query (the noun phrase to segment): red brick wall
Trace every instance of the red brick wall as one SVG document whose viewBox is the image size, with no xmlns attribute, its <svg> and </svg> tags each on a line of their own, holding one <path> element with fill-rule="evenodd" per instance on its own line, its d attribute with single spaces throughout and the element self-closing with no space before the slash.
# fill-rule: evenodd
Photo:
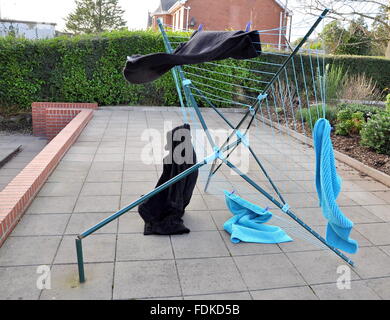
<svg viewBox="0 0 390 320">
<path fill-rule="evenodd" d="M 157 19 L 160 18 L 163 20 L 163 24 L 167 26 L 171 26 L 172 24 L 172 16 L 169 14 L 161 14 L 157 15 L 154 15 L 152 19 L 152 27 L 154 30 L 158 30 L 158 28 Z"/>
<path fill-rule="evenodd" d="M 46 136 L 48 140 L 52 139 L 83 109 L 70 109 L 50 108 L 46 108 Z"/>
<path fill-rule="evenodd" d="M 198 24 L 192 28 L 197 28 L 199 24 L 203 24 L 204 30 L 225 30 L 230 29 L 237 30 L 241 30 L 245 29 L 247 22 L 252 21 L 251 30 L 260 30 L 271 29 L 280 27 L 280 13 L 284 11 L 275 1 L 271 0 L 215 0 L 211 2 L 208 0 L 188 0 L 184 6 L 191 7 L 189 15 L 189 22 L 193 16 Z M 274 43 L 278 43 L 278 36 L 274 35 L 263 35 L 260 41 Z"/>
<path fill-rule="evenodd" d="M 32 105 L 32 113 L 33 131 L 33 135 L 37 136 L 46 137 L 50 140 L 58 133 L 79 113 L 81 109 L 97 109 L 98 105 L 95 103 L 68 103 L 46 102 L 34 102 Z"/>
<path fill-rule="evenodd" d="M 199 24 L 203 24 L 204 30 L 243 30 L 249 21 L 252 21 L 251 30 L 264 30 L 280 28 L 280 14 L 285 11 L 273 0 L 188 0 L 184 6 L 190 8 L 188 21 L 190 22 L 191 18 L 195 18 L 196 22 L 195 26 L 191 26 L 192 29 L 197 29 Z M 261 42 L 268 43 L 277 44 L 279 40 L 279 36 L 273 34 L 261 35 Z M 172 15 L 155 15 L 151 26 L 157 31 L 156 19 L 160 17 L 164 17 L 164 24 L 172 24 Z M 184 29 L 187 24 L 187 10 L 185 10 L 184 19 Z M 282 24 L 285 26 L 287 22 L 283 14 Z M 276 31 L 271 33 L 278 33 L 277 29 Z M 180 5 L 177 10 L 181 9 Z"/>
<path fill-rule="evenodd" d="M 0 247 L 7 237 L 12 231 L 34 198 L 36 194 L 45 182 L 50 174 L 55 168 L 62 157 L 77 138 L 93 115 L 93 110 L 88 109 L 78 110 L 78 115 L 56 136 L 52 140 L 4 189 L 0 193 Z"/>
</svg>

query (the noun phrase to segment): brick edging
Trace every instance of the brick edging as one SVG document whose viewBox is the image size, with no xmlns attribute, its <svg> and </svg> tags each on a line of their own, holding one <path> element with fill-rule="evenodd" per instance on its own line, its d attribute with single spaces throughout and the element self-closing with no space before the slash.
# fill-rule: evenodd
<svg viewBox="0 0 390 320">
<path fill-rule="evenodd" d="M 32 111 L 33 133 L 34 136 L 46 137 L 50 140 L 60 132 L 77 114 L 81 109 L 97 109 L 98 107 L 97 103 L 82 103 L 74 102 L 76 103 L 54 102 L 32 102 Z"/>
<path fill-rule="evenodd" d="M 12 231 L 38 192 L 64 155 L 83 130 L 93 115 L 93 109 L 83 109 L 60 131 L 30 163 L 0 192 L 0 247 L 8 236 Z"/>
</svg>

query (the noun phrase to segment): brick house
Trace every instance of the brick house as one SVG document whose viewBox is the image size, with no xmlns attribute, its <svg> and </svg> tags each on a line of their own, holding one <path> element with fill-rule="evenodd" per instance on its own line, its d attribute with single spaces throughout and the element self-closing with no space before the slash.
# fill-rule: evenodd
<svg viewBox="0 0 390 320">
<path fill-rule="evenodd" d="M 170 25 L 175 30 L 182 30 L 197 29 L 201 23 L 204 30 L 244 30 L 249 20 L 252 24 L 250 29 L 255 30 L 263 30 L 284 27 L 288 28 L 288 24 L 291 19 L 292 13 L 282 4 L 281 0 L 179 0 L 160 0 L 160 5 L 155 11 L 149 14 L 149 27 L 157 29 L 157 19 L 161 18 L 166 25 Z M 262 42 L 268 42 L 276 44 L 284 40 L 275 34 L 262 35 Z M 289 33 L 287 29 L 286 35 Z"/>
</svg>

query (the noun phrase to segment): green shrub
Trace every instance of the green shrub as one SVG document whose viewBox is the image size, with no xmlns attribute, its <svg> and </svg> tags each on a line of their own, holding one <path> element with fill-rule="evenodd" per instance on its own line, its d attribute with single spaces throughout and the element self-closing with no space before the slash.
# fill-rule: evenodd
<svg viewBox="0 0 390 320">
<path fill-rule="evenodd" d="M 389 85 L 390 81 L 390 72 L 385 70 L 390 70 L 390 60 L 384 57 L 359 56 L 351 55 L 335 55 L 333 56 L 326 56 L 326 63 L 329 63 L 331 65 L 344 66 L 348 66 L 348 74 L 351 76 L 355 74 L 365 74 L 365 76 L 372 79 L 376 83 L 379 90 L 382 91 Z"/>
<path fill-rule="evenodd" d="M 349 108 L 341 110 L 337 113 L 337 120 L 335 133 L 338 135 L 343 135 L 345 136 L 350 135 L 359 134 L 360 131 L 364 123 L 365 123 L 363 113 L 359 111 L 355 112 L 352 112 Z"/>
<path fill-rule="evenodd" d="M 361 131 L 361 143 L 363 146 L 367 146 L 375 150 L 376 152 L 385 154 L 390 155 L 390 112 L 382 112 L 373 116 L 363 127 Z"/>
<path fill-rule="evenodd" d="M 386 98 L 386 111 L 390 113 L 390 94 L 388 94 Z"/>
<path fill-rule="evenodd" d="M 366 121 L 372 117 L 373 115 L 383 111 L 383 108 L 360 104 L 342 103 L 336 106 L 338 111 L 348 109 L 351 113 L 360 112 L 363 114 L 364 118 L 365 122 Z"/>
<path fill-rule="evenodd" d="M 340 65 L 334 65 L 331 69 L 328 64 L 326 67 L 326 78 L 325 76 L 326 82 L 326 101 L 334 100 L 339 98 L 340 89 L 343 87 L 347 74 L 347 73 L 344 67 Z"/>
<path fill-rule="evenodd" d="M 142 85 L 132 85 L 123 80 L 122 70 L 127 56 L 135 54 L 145 54 L 165 51 L 160 32 L 149 31 L 122 31 L 108 32 L 97 35 L 86 35 L 71 37 L 61 37 L 43 40 L 30 40 L 7 37 L 0 38 L 0 107 L 15 107 L 23 111 L 30 110 L 32 101 L 96 102 L 100 105 L 179 105 L 179 98 L 170 72 L 153 82 Z M 253 74 L 243 68 L 273 73 L 277 70 L 274 64 L 281 64 L 286 60 L 285 56 L 263 54 L 259 59 L 268 64 L 254 63 L 249 60 L 224 60 L 205 65 L 208 70 L 215 71 L 212 80 L 208 71 L 193 68 L 203 65 L 185 67 L 191 74 L 191 79 L 196 86 L 196 81 L 205 84 L 202 88 L 227 100 L 233 99 L 240 101 L 238 96 L 249 95 L 255 98 L 262 88 L 259 81 L 270 80 L 269 76 L 259 73 Z M 331 68 L 339 66 L 348 66 L 349 74 L 357 74 L 364 73 L 378 83 L 379 88 L 383 90 L 390 81 L 390 73 L 383 70 L 390 70 L 390 60 L 370 57 L 339 56 L 326 56 L 326 62 Z M 298 92 L 304 89 L 300 63 L 302 63 L 306 74 L 308 92 L 310 96 L 314 92 L 310 66 L 318 63 L 316 56 L 300 55 L 294 58 Z M 295 85 L 293 65 L 288 63 L 287 73 Z M 256 89 L 247 91 L 243 89 L 236 95 L 238 85 Z M 216 106 L 228 106 L 220 101 L 213 101 Z M 177 36 L 189 34 L 174 33 Z"/>
<path fill-rule="evenodd" d="M 0 38 L 0 106 L 14 106 L 22 110 L 29 110 L 33 101 L 92 102 L 96 102 L 100 105 L 159 105 L 176 106 L 180 103 L 171 72 L 150 83 L 139 85 L 130 84 L 125 81 L 122 72 L 127 56 L 135 54 L 145 54 L 161 52 L 166 52 L 160 32 L 148 31 L 120 31 L 108 32 L 97 35 L 84 35 L 72 37 L 61 37 L 43 40 L 29 40 L 14 38 Z M 241 60 L 227 60 L 206 65 L 188 66 L 187 71 L 192 73 L 191 79 L 194 83 L 203 82 L 203 87 L 199 86 L 200 89 L 222 97 L 222 101 L 213 101 L 216 106 L 228 106 L 223 101 L 232 100 L 237 84 L 254 86 L 259 84 L 245 79 L 250 78 L 249 71 L 245 68 L 248 62 Z M 198 68 L 206 68 L 213 72 L 212 81 L 208 71 Z M 188 34 L 175 32 L 175 36 L 188 36 Z"/>
<path fill-rule="evenodd" d="M 308 109 L 309 108 L 304 108 L 300 111 L 301 110 L 297 111 L 296 116 L 297 119 L 300 119 L 302 113 L 302 118 L 304 122 L 308 123 L 312 128 L 318 119 L 323 117 L 323 106 L 321 105 L 313 105 Z M 335 108 L 330 106 L 326 106 L 325 109 L 325 118 L 332 124 L 335 122 L 336 118 L 336 110 Z"/>
</svg>

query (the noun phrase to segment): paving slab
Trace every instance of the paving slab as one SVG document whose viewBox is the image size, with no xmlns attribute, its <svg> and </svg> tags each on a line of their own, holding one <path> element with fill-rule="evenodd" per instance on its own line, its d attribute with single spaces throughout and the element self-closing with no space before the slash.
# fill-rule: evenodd
<svg viewBox="0 0 390 320">
<path fill-rule="evenodd" d="M 366 285 L 372 289 L 375 293 L 383 299 L 386 300 L 390 300 L 390 294 L 389 290 L 390 284 L 390 277 L 385 277 L 387 278 L 378 278 L 374 279 L 366 280 Z"/>
<path fill-rule="evenodd" d="M 322 250 L 320 251 L 292 252 L 287 253 L 287 255 L 296 268 L 297 268 L 302 276 L 308 284 L 330 283 L 329 282 L 335 283 L 340 275 L 337 271 L 340 266 L 345 265 L 345 262 L 339 258 L 333 253 L 328 250 Z M 355 273 L 353 269 L 349 269 L 351 270 L 351 279 L 359 279 L 359 276 Z"/>
<path fill-rule="evenodd" d="M 18 266 L 16 267 L 0 267 L 0 281 L 2 289 L 0 292 L 0 300 L 36 300 L 39 298 L 41 291 L 37 286 L 37 280 L 39 276 L 36 266 Z"/>
<path fill-rule="evenodd" d="M 381 205 L 365 206 L 361 207 L 369 211 L 374 215 L 379 218 L 383 221 L 388 222 L 390 222 L 390 205 L 386 204 L 387 205 Z"/>
<path fill-rule="evenodd" d="M 185 215 L 184 215 L 183 219 L 185 226 L 191 230 L 192 231 L 206 231 L 217 230 L 217 227 L 209 211 L 186 211 Z"/>
<path fill-rule="evenodd" d="M 380 300 L 381 298 L 375 291 L 368 286 L 365 281 L 351 281 L 350 288 L 340 289 L 337 287 L 335 283 L 329 284 L 313 285 L 312 288 L 318 297 L 322 300 Z"/>
<path fill-rule="evenodd" d="M 123 171 L 120 170 L 116 171 L 112 171 L 90 170 L 86 179 L 86 182 L 97 182 L 101 183 L 116 182 L 120 182 L 122 181 Z"/>
<path fill-rule="evenodd" d="M 306 284 L 304 280 L 292 263 L 287 258 L 284 254 L 265 254 L 263 255 L 239 256 L 234 257 L 234 259 L 246 284 L 250 290 L 277 288 L 302 285 Z"/>
<path fill-rule="evenodd" d="M 298 287 L 293 287 L 274 289 L 261 290 L 255 291 L 251 291 L 250 293 L 254 300 L 318 300 L 318 298 L 311 288 L 308 286 L 302 286 Z"/>
<path fill-rule="evenodd" d="M 118 262 L 116 263 L 115 272 L 113 296 L 114 299 L 127 299 L 159 297 L 180 296 L 182 295 L 179 280 L 176 269 L 174 260 L 167 260 L 165 261 L 146 261 Z"/>
<path fill-rule="evenodd" d="M 97 263 L 93 264 L 85 264 L 86 282 L 81 285 L 78 280 L 77 266 L 76 264 L 64 265 L 54 265 L 51 269 L 51 289 L 44 289 L 40 297 L 41 300 L 107 300 L 112 299 L 112 293 L 113 273 L 114 263 Z"/>
<path fill-rule="evenodd" d="M 375 245 L 390 245 L 390 223 L 371 223 L 367 224 L 360 224 L 356 226 L 356 230 L 360 233 L 364 235 L 369 241 Z"/>
<path fill-rule="evenodd" d="M 83 247 L 84 261 L 88 263 L 89 262 L 110 262 L 114 261 L 115 256 L 116 242 L 116 234 L 94 234 L 89 236 L 83 240 Z M 72 263 L 76 263 L 77 259 L 75 247 L 75 236 L 64 236 L 61 242 L 56 255 L 54 262 L 56 264 Z"/>
<path fill-rule="evenodd" d="M 251 296 L 249 292 L 234 292 L 230 293 L 214 294 L 204 295 L 184 296 L 184 300 L 251 300 Z"/>
<path fill-rule="evenodd" d="M 96 212 L 114 212 L 119 210 L 119 202 L 120 198 L 118 194 L 118 196 L 101 195 L 99 196 L 79 196 L 76 204 L 74 210 L 75 213 Z"/>
<path fill-rule="evenodd" d="M 47 182 L 41 189 L 38 194 L 38 196 L 46 196 L 44 197 L 53 196 L 59 197 L 66 196 L 76 196 L 79 194 L 82 187 L 82 183 L 81 181 L 79 182 L 65 182 L 67 183 L 59 182 Z"/>
<path fill-rule="evenodd" d="M 386 245 L 388 246 L 379 246 L 380 249 L 384 252 L 390 256 L 390 245 Z"/>
<path fill-rule="evenodd" d="M 177 266 L 181 284 L 184 295 L 205 294 L 211 294 L 235 291 L 239 291 L 248 290 L 232 258 L 230 257 L 223 257 L 221 258 L 187 259 L 177 260 Z"/>
<path fill-rule="evenodd" d="M 138 111 L 117 108 L 98 110 L 79 138 L 60 162 L 28 209 L 18 226 L 0 249 L 0 286 L 13 287 L 9 290 L 0 290 L 0 298 L 11 299 L 233 299 L 390 299 L 390 251 L 389 232 L 390 192 L 388 188 L 360 174 L 355 170 L 341 163 L 336 164 L 344 183 L 337 201 L 341 209 L 356 224 L 350 236 L 359 242 L 359 252 L 350 256 L 357 265 L 351 269 L 352 289 L 343 292 L 336 288 L 337 267 L 346 265 L 335 254 L 317 243 L 294 222 L 287 223 L 279 218 L 290 219 L 224 165 L 213 178 L 207 193 L 203 190 L 210 166 L 201 169 L 193 196 L 183 218 L 192 233 L 175 236 L 143 236 L 144 223 L 135 208 L 82 241 L 87 281 L 83 285 L 78 284 L 75 245 L 75 236 L 154 188 L 162 170 L 161 157 L 155 157 L 155 162 L 143 163 L 141 156 L 148 142 L 141 139 L 145 129 L 152 128 L 162 132 L 164 121 L 171 121 L 172 125 L 181 124 L 180 113 L 177 109 Z M 296 214 L 324 237 L 327 224 L 319 207 L 314 181 L 314 154 L 312 149 L 285 135 L 273 136 L 270 128 L 262 127 L 251 142 L 271 177 Z M 239 195 L 263 207 L 269 206 L 274 215 L 270 223 L 283 226 L 295 241 L 276 244 L 232 243 L 229 234 L 223 230 L 223 223 L 232 216 L 226 206 L 222 190 L 234 188 Z M 39 146 L 31 146 L 24 156 L 0 171 L 0 187 L 25 164 Z M 51 290 L 36 288 L 37 268 L 45 264 L 52 269 Z M 272 195 L 277 196 L 252 159 L 247 169 L 250 176 Z M 225 128 L 224 123 L 209 110 L 205 110 L 210 128 Z M 229 119 L 234 122 L 240 121 L 241 113 L 228 113 Z M 154 156 L 162 151 L 153 147 Z M 286 154 L 290 160 L 286 166 Z"/>
<path fill-rule="evenodd" d="M 85 230 L 89 228 L 103 220 L 113 213 L 112 212 L 102 213 L 98 213 L 95 212 L 91 213 L 73 214 L 70 219 L 66 227 L 65 234 L 71 234 L 76 235 Z M 116 234 L 118 225 L 118 220 L 116 220 L 109 224 L 108 224 L 97 231 L 96 234 L 103 233 L 111 233 Z"/>
<path fill-rule="evenodd" d="M 59 244 L 61 240 L 61 236 L 32 236 L 20 237 L 12 236 L 7 238 L 0 251 L 0 266 L 16 266 L 39 265 L 50 265 L 53 261 L 55 255 Z"/>
<path fill-rule="evenodd" d="M 67 225 L 71 215 L 69 214 L 55 214 L 57 215 L 49 214 L 42 214 L 38 215 L 27 215 L 21 220 L 13 231 L 12 236 L 31 236 L 54 235 L 62 235 Z"/>
<path fill-rule="evenodd" d="M 113 196 L 117 195 L 119 196 L 121 192 L 121 183 L 119 182 L 85 182 L 82 188 L 80 195 L 83 196 Z"/>
<path fill-rule="evenodd" d="M 143 233 L 144 231 L 144 222 L 140 216 L 139 215 L 139 214 L 134 211 L 130 211 L 121 216 L 118 220 L 119 224 L 119 227 L 118 232 L 121 233 Z"/>
<path fill-rule="evenodd" d="M 76 202 L 77 198 L 76 196 L 69 197 L 65 196 L 57 197 L 54 196 L 50 197 L 36 197 L 26 212 L 28 214 L 44 214 L 53 213 L 51 214 L 60 213 L 72 213 L 74 207 Z"/>
<path fill-rule="evenodd" d="M 174 257 L 172 248 L 170 238 L 165 236 L 153 235 L 144 236 L 143 234 L 139 233 L 132 234 L 118 234 L 116 260 L 119 261 L 146 260 L 152 260 L 173 259 Z"/>
<path fill-rule="evenodd" d="M 373 213 L 367 208 L 369 207 L 357 206 L 340 206 L 341 211 L 346 215 L 356 224 L 366 223 L 383 222 L 384 220 L 382 219 L 377 215 Z M 376 212 L 377 213 L 381 210 L 378 208 L 373 210 Z"/>
<path fill-rule="evenodd" d="M 180 259 L 189 258 L 195 258 L 216 257 L 229 256 L 229 253 L 224 242 L 221 237 L 218 231 L 199 231 L 197 232 L 191 232 L 187 234 L 179 235 L 175 235 L 171 236 L 174 253 L 176 258 Z"/>
<path fill-rule="evenodd" d="M 86 179 L 87 173 L 87 172 L 63 170 L 62 169 L 57 167 L 57 169 L 49 176 L 48 181 L 49 182 L 60 182 L 62 183 L 66 181 L 67 183 L 78 182 L 82 182 Z"/>
<path fill-rule="evenodd" d="M 364 206 L 365 205 L 375 205 L 386 204 L 386 202 L 382 199 L 378 197 L 374 194 L 370 192 L 364 191 L 360 192 L 344 192 L 344 196 L 345 195 L 360 205 Z"/>
<path fill-rule="evenodd" d="M 359 254 L 354 257 L 356 265 L 354 271 L 359 274 L 360 277 L 364 279 L 379 277 L 386 277 L 390 276 L 390 257 L 377 247 L 373 246 L 374 247 L 367 247 L 359 248 Z"/>
</svg>

